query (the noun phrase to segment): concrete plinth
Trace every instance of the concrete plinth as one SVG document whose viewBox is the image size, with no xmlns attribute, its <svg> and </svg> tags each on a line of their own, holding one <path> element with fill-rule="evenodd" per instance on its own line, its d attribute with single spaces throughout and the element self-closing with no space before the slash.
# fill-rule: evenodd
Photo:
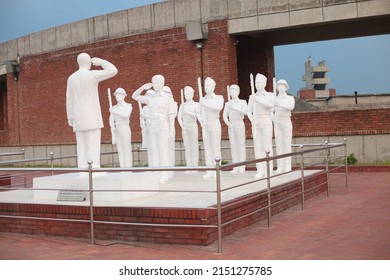
<svg viewBox="0 0 390 280">
<path fill-rule="evenodd" d="M 134 173 L 128 172 L 123 172 L 119 173 L 94 173 L 93 177 L 94 201 L 122 201 L 151 194 L 151 190 L 159 190 L 159 174 L 155 172 Z M 33 198 L 39 200 L 51 200 L 56 201 L 60 192 L 64 190 L 74 190 L 85 191 L 85 195 L 87 200 L 89 199 L 89 180 L 88 173 L 69 173 L 58 175 L 34 178 L 33 181 L 33 188 L 36 189 L 33 193 Z M 145 189 L 145 193 L 141 191 Z"/>
</svg>

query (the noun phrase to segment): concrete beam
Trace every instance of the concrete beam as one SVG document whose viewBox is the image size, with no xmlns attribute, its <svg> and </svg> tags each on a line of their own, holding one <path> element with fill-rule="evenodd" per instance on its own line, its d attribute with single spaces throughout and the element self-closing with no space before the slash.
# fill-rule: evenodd
<svg viewBox="0 0 390 280">
<path fill-rule="evenodd" d="M 4 43 L 0 43 L 0 64 L 4 63 L 4 62 L 9 59 L 7 59 L 7 42 L 2 42 Z"/>
<path fill-rule="evenodd" d="M 334 5 L 343 4 L 354 3 L 360 1 L 368 1 L 366 0 L 323 0 L 323 6 Z"/>
<path fill-rule="evenodd" d="M 248 0 L 244 1 L 238 0 L 228 0 L 228 11 L 229 17 L 230 19 L 244 17 L 249 17 L 257 15 L 257 0 Z"/>
<path fill-rule="evenodd" d="M 8 59 L 6 60 L 13 60 L 17 58 L 17 52 L 18 54 L 17 47 L 17 39 L 9 41 L 8 40 L 7 49 L 7 55 Z"/>
<path fill-rule="evenodd" d="M 129 9 L 128 11 L 128 15 L 129 33 L 130 35 L 148 31 L 152 30 L 152 7 L 151 5 L 133 9 Z"/>
<path fill-rule="evenodd" d="M 18 52 L 20 56 L 25 56 L 30 55 L 30 43 L 29 38 L 28 36 L 24 36 L 17 39 L 17 46 Z"/>
<path fill-rule="evenodd" d="M 290 18 L 289 13 L 274 13 L 272 14 L 268 14 L 262 15 L 258 17 L 259 30 L 266 30 L 283 27 L 288 27 L 290 24 Z"/>
<path fill-rule="evenodd" d="M 128 15 L 127 10 L 123 10 L 125 11 L 121 11 L 113 13 L 108 14 L 108 36 L 111 38 L 121 37 L 128 36 L 129 32 Z"/>
<path fill-rule="evenodd" d="M 71 46 L 72 44 L 71 36 L 72 38 L 71 26 L 70 24 L 66 24 L 58 27 L 56 27 L 57 48 L 59 49 L 63 49 Z"/>
<path fill-rule="evenodd" d="M 302 25 L 315 23 L 322 22 L 323 20 L 323 12 L 322 8 L 316 8 L 312 9 L 305 9 L 301 10 L 293 11 L 290 12 L 290 24 L 291 26 L 298 25 Z"/>
<path fill-rule="evenodd" d="M 72 23 L 70 25 L 71 32 L 72 46 L 76 46 L 88 43 L 89 41 L 89 20 L 82 20 L 84 21 L 80 21 Z"/>
<path fill-rule="evenodd" d="M 42 51 L 45 52 L 52 51 L 57 49 L 56 40 L 56 32 L 55 28 L 50 28 L 52 29 L 49 29 L 42 31 Z"/>
<path fill-rule="evenodd" d="M 175 12 L 175 26 L 181 26 L 185 24 L 186 22 L 195 21 L 200 21 L 201 19 L 201 13 L 200 2 L 197 0 L 190 1 L 186 0 L 175 0 L 175 6 L 174 4 Z"/>
<path fill-rule="evenodd" d="M 322 5 L 323 0 L 289 0 L 289 10 L 291 11 L 296 10 L 307 9 L 311 9 L 317 7 L 321 7 Z"/>
<path fill-rule="evenodd" d="M 270 1 L 257 0 L 258 10 L 258 15 L 270 13 L 287 12 L 289 9 L 289 0 L 278 0 L 270 2 Z"/>
<path fill-rule="evenodd" d="M 364 17 L 381 15 L 386 14 L 390 14 L 390 1 L 386 0 L 372 0 L 370 1 L 365 1 L 361 2 L 359 1 L 357 5 L 358 11 L 358 17 Z"/>
<path fill-rule="evenodd" d="M 357 18 L 357 7 L 356 3 L 350 3 L 352 4 L 338 5 L 328 6 L 323 8 L 324 21 L 333 21 Z"/>
<path fill-rule="evenodd" d="M 42 36 L 43 32 L 37 32 L 29 35 L 30 45 L 30 50 L 31 54 L 35 54 L 42 53 L 43 50 L 42 45 Z"/>
<path fill-rule="evenodd" d="M 153 30 L 162 30 L 174 27 L 175 25 L 175 16 L 174 7 L 175 3 L 173 1 L 169 1 L 167 2 L 162 2 L 153 4 L 153 27 L 152 25 Z"/>
<path fill-rule="evenodd" d="M 258 16 L 254 16 L 250 17 L 238 18 L 229 20 L 228 25 L 228 29 L 230 34 L 236 34 L 244 32 L 252 31 L 256 31 L 259 30 L 258 20 Z"/>
<path fill-rule="evenodd" d="M 228 18 L 228 1 L 226 0 L 200 0 L 201 2 L 201 8 L 202 22 L 206 22 L 219 19 Z"/>
<path fill-rule="evenodd" d="M 108 26 L 108 15 L 101 15 L 103 16 L 94 17 L 94 24 L 95 36 L 94 41 L 98 41 L 100 40 L 107 39 L 109 35 Z"/>
</svg>

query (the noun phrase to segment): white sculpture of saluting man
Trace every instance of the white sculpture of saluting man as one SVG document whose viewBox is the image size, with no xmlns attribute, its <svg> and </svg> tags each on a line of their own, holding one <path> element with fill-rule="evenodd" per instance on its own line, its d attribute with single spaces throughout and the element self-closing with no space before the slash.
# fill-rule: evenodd
<svg viewBox="0 0 390 280">
<path fill-rule="evenodd" d="M 103 128 L 103 122 L 99 98 L 98 83 L 114 76 L 118 73 L 117 68 L 111 63 L 100 58 L 91 58 L 87 53 L 80 53 L 77 58 L 79 69 L 70 76 L 67 81 L 66 100 L 67 118 L 69 123 L 76 135 L 77 149 L 77 162 L 79 168 L 87 168 L 89 159 L 93 161 L 92 167 L 100 167 L 100 156 L 101 128 Z M 90 70 L 92 64 L 96 66 L 101 66 L 104 70 Z"/>
</svg>

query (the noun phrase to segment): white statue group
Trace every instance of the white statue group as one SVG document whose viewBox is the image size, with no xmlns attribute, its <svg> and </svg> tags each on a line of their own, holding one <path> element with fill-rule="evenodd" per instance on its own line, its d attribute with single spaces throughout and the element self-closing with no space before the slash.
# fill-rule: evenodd
<svg viewBox="0 0 390 280">
<path fill-rule="evenodd" d="M 223 120 L 227 126 L 233 163 L 246 161 L 246 140 L 244 119 L 246 114 L 251 122 L 256 158 L 264 158 L 268 150 L 272 156 L 272 140 L 274 131 L 277 155 L 291 153 L 292 126 L 290 116 L 295 104 L 294 97 L 287 95 L 288 83 L 284 80 L 279 80 L 276 84 L 278 95 L 265 90 L 267 79 L 263 74 L 257 74 L 254 82 L 251 74 L 251 93 L 248 104 L 245 100 L 239 99 L 240 89 L 236 84 L 227 87 L 228 102 L 224 103 L 224 97 L 215 93 L 216 82 L 208 76 L 204 82 L 204 97 L 200 78 L 198 79 L 199 103 L 194 101 L 194 89 L 187 85 L 181 92 L 181 102 L 179 110 L 170 88 L 166 85 L 163 75 L 153 75 L 151 83 L 146 83 L 133 93 L 132 98 L 138 102 L 140 111 L 140 124 L 142 131 L 142 146 L 147 148 L 149 166 L 158 167 L 175 166 L 175 124 L 176 116 L 180 125 L 185 149 L 186 166 L 199 166 L 198 131 L 198 122 L 201 124 L 206 166 L 214 166 L 216 157 L 221 158 L 221 132 L 220 113 L 223 109 Z M 100 168 L 100 153 L 101 131 L 103 124 L 98 91 L 98 83 L 114 76 L 119 72 L 111 62 L 98 58 L 91 58 L 87 53 L 80 53 L 77 58 L 79 69 L 68 78 L 66 100 L 68 121 L 76 135 L 78 162 L 78 168 L 86 168 L 88 160 L 93 160 L 93 167 Z M 126 92 L 122 87 L 113 92 L 117 102 L 113 107 L 109 90 L 108 94 L 110 106 L 110 124 L 112 135 L 112 143 L 117 145 L 120 167 L 132 167 L 130 116 L 132 112 L 132 105 L 125 102 Z M 291 170 L 291 157 L 277 159 L 277 173 L 287 172 Z M 267 175 L 265 162 L 256 164 L 257 172 L 254 178 L 263 178 Z M 172 177 L 172 172 L 166 171 L 160 174 L 160 183 L 167 183 Z M 245 173 L 245 165 L 233 168 L 232 173 Z M 203 178 L 215 178 L 215 172 L 207 171 Z M 90 70 L 91 65 L 101 66 L 104 70 Z M 270 170 L 274 170 L 271 162 Z"/>
</svg>

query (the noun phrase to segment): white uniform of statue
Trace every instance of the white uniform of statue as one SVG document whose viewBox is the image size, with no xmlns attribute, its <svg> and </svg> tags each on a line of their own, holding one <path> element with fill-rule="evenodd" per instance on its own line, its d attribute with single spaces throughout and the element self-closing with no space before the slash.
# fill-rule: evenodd
<svg viewBox="0 0 390 280">
<path fill-rule="evenodd" d="M 167 86 L 163 86 L 163 93 L 170 98 L 170 102 L 171 104 L 169 106 L 170 110 L 169 115 L 168 117 L 173 124 L 175 123 L 175 118 L 177 117 L 178 107 L 177 102 L 174 101 L 173 96 L 171 89 Z M 170 166 L 174 166 L 175 164 L 175 134 L 175 125 L 172 126 L 169 136 L 169 158 Z M 169 173 L 172 175 L 172 172 Z"/>
<path fill-rule="evenodd" d="M 118 71 L 116 67 L 108 61 L 98 58 L 91 58 L 87 53 L 82 53 L 77 56 L 77 61 L 79 65 L 79 69 L 70 76 L 67 81 L 66 102 L 67 116 L 68 122 L 76 134 L 77 150 L 77 162 L 79 168 L 87 168 L 89 159 L 93 161 L 92 167 L 100 167 L 100 156 L 101 128 L 103 128 L 103 122 L 99 98 L 98 87 L 99 82 L 106 80 L 116 75 Z M 90 70 L 92 64 L 96 66 L 101 66 L 104 70 Z"/>
<path fill-rule="evenodd" d="M 275 100 L 274 117 L 274 131 L 275 135 L 276 151 L 277 155 L 291 153 L 292 135 L 292 131 L 291 112 L 295 106 L 295 100 L 293 96 L 287 95 L 288 85 L 286 81 L 282 79 L 277 82 L 276 86 L 278 94 Z M 281 173 L 291 171 L 291 157 L 285 158 L 277 159 L 277 173 Z"/>
<path fill-rule="evenodd" d="M 117 148 L 120 166 L 121 168 L 128 167 L 133 167 L 132 160 L 131 133 L 130 126 L 130 116 L 132 112 L 132 105 L 124 101 L 124 99 L 127 95 L 123 88 L 119 88 L 114 92 L 117 102 L 117 104 L 113 106 L 110 110 L 110 126 L 114 127 L 115 141 Z"/>
<path fill-rule="evenodd" d="M 265 90 L 267 79 L 263 74 L 257 74 L 255 80 L 256 93 L 250 96 L 248 104 L 248 117 L 251 121 L 252 125 L 252 132 L 254 143 L 255 155 L 256 159 L 265 158 L 267 149 L 272 157 L 273 153 L 272 141 L 273 133 L 273 128 L 271 115 L 275 102 L 275 98 L 274 94 Z M 263 178 L 267 175 L 266 162 L 256 163 L 257 173 L 254 178 Z M 273 171 L 273 164 L 271 160 L 270 165 L 270 170 L 271 176 Z"/>
<path fill-rule="evenodd" d="M 146 148 L 147 153 L 148 165 L 151 166 L 153 162 L 153 157 L 151 148 L 150 137 L 150 130 L 151 126 L 150 115 L 149 106 L 147 105 L 141 106 L 142 108 L 140 112 L 140 124 L 142 131 L 142 138 L 143 136 L 142 143 L 142 148 Z M 155 95 L 153 90 L 149 90 L 146 92 L 146 96 L 151 96 Z"/>
<path fill-rule="evenodd" d="M 217 157 L 221 158 L 221 135 L 220 112 L 223 108 L 224 104 L 224 98 L 220 95 L 216 95 L 214 91 L 216 84 L 214 80 L 209 77 L 205 79 L 205 89 L 206 95 L 200 100 L 202 121 L 202 129 L 203 139 L 205 154 L 205 162 L 206 166 L 215 166 L 215 158 Z M 215 176 L 215 172 L 211 171 L 207 171 L 204 177 L 205 179 L 210 178 Z"/>
<path fill-rule="evenodd" d="M 245 125 L 243 120 L 247 112 L 247 104 L 245 100 L 240 100 L 238 97 L 240 92 L 240 88 L 236 85 L 231 85 L 229 89 L 229 93 L 231 97 L 229 101 L 225 105 L 223 113 L 223 117 L 224 121 L 228 127 L 228 132 L 232 158 L 232 163 L 242 162 L 246 160 L 246 144 Z M 245 165 L 236 167 L 232 170 L 232 173 L 245 173 Z"/>
<path fill-rule="evenodd" d="M 172 97 L 163 92 L 164 82 L 164 77 L 160 75 L 155 75 L 152 79 L 152 83 L 148 83 L 142 86 L 133 93 L 132 97 L 137 101 L 148 105 L 150 117 L 150 147 L 153 161 L 149 165 L 156 167 L 167 167 L 172 165 L 170 157 L 169 144 L 170 137 L 174 137 L 174 117 L 173 119 L 175 109 Z M 169 172 L 161 172 L 160 181 L 161 183 L 165 183 L 170 179 L 171 173 Z M 145 95 L 141 95 L 142 91 L 151 89 L 153 87 L 155 93 L 151 96 Z"/>
<path fill-rule="evenodd" d="M 184 91 L 185 102 L 183 100 L 180 106 L 178 114 L 178 121 L 182 129 L 182 136 L 184 144 L 186 165 L 189 166 L 198 166 L 199 164 L 198 134 L 198 127 L 197 120 L 201 123 L 200 106 L 198 102 L 193 101 L 194 91 L 193 87 L 185 86 Z"/>
</svg>

